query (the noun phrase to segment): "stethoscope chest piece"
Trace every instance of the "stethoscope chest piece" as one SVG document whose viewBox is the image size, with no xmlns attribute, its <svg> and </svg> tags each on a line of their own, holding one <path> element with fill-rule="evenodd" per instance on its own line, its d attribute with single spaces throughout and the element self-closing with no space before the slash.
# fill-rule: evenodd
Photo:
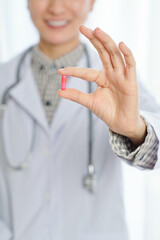
<svg viewBox="0 0 160 240">
<path fill-rule="evenodd" d="M 96 192 L 97 186 L 97 182 L 96 175 L 94 170 L 94 166 L 93 165 L 89 165 L 88 168 L 88 174 L 84 176 L 83 181 L 83 187 L 91 193 L 92 193 L 92 194 Z"/>
<path fill-rule="evenodd" d="M 88 174 L 83 177 L 83 187 L 91 193 L 95 193 L 97 186 L 97 181 L 95 173 L 95 171 L 92 158 L 92 144 L 93 146 L 92 139 L 93 136 L 92 131 L 93 123 L 92 118 L 92 114 L 90 110 L 89 111 L 89 129 L 88 133 L 89 137 L 88 153 Z M 25 51 L 25 52 L 22 56 L 19 62 L 17 69 L 16 78 L 17 76 L 16 82 L 11 85 L 11 86 L 7 88 L 2 97 L 2 102 L 0 106 L 0 120 L 1 125 L 0 134 L 2 134 L 2 140 L 4 140 L 3 129 L 3 119 L 4 113 L 7 107 L 7 97 L 9 93 L 21 80 L 20 74 L 22 65 L 24 62 L 26 56 L 32 49 L 32 47 Z M 6 153 L 7 165 L 8 163 L 8 168 L 15 171 L 19 171 L 23 170 L 28 169 L 31 154 L 33 151 L 35 143 L 36 131 L 36 122 L 34 119 L 33 125 L 32 136 L 32 140 L 27 154 L 24 158 L 23 162 L 17 166 L 13 166 L 8 159 Z M 87 67 L 91 69 L 91 64 L 89 54 L 86 46 L 84 44 L 87 60 Z M 91 82 L 88 82 L 88 92 L 91 93 L 92 91 Z M 5 151 L 5 142 L 4 144 L 4 153 Z"/>
</svg>

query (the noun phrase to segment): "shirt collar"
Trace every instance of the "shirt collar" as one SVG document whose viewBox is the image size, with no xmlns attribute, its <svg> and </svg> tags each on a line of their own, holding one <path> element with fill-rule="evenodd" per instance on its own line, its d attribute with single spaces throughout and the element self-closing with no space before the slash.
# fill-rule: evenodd
<svg viewBox="0 0 160 240">
<path fill-rule="evenodd" d="M 32 67 L 38 71 L 44 71 L 48 73 L 48 74 L 52 74 L 60 68 L 71 66 L 75 66 L 82 56 L 84 52 L 84 47 L 82 43 L 80 43 L 76 48 L 62 56 L 54 60 L 51 59 L 43 53 L 40 49 L 38 45 L 37 45 L 33 48 L 32 55 Z"/>
</svg>

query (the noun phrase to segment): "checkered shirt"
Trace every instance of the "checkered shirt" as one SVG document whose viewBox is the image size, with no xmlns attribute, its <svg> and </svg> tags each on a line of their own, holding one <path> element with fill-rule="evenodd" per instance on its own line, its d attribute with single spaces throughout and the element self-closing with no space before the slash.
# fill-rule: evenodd
<svg viewBox="0 0 160 240">
<path fill-rule="evenodd" d="M 40 49 L 38 45 L 35 46 L 32 51 L 32 63 L 31 65 L 33 74 L 41 99 L 44 109 L 46 117 L 48 121 L 48 124 L 51 124 L 53 117 L 59 103 L 60 99 L 57 94 L 57 92 L 61 87 L 61 77 L 57 72 L 58 69 L 70 66 L 76 66 L 78 62 L 81 58 L 84 52 L 84 48 L 83 44 L 80 44 L 80 45 L 68 53 L 62 56 L 55 60 L 53 60 L 49 58 L 45 55 L 43 53 Z"/>
<path fill-rule="evenodd" d="M 120 157 L 128 161 L 131 165 L 136 166 L 142 168 L 153 169 L 156 163 L 157 159 L 157 155 L 159 144 L 158 138 L 157 137 L 152 126 L 144 119 L 145 122 L 147 127 L 147 135 L 145 139 L 144 143 L 137 147 L 136 148 L 130 140 L 130 139 L 126 137 L 113 132 L 114 131 L 109 130 L 110 142 L 111 145 L 114 152 Z"/>
</svg>

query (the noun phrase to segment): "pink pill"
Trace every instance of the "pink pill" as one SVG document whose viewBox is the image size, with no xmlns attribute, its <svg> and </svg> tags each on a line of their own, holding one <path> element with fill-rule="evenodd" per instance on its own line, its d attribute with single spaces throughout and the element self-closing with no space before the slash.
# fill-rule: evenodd
<svg viewBox="0 0 160 240">
<path fill-rule="evenodd" d="M 66 75 L 62 75 L 61 80 L 61 89 L 64 90 L 66 89 L 67 80 L 67 76 Z"/>
</svg>

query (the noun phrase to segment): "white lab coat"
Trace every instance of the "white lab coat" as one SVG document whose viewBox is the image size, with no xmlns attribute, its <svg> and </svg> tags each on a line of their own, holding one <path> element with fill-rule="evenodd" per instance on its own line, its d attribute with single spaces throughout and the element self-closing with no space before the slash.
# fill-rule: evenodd
<svg viewBox="0 0 160 240">
<path fill-rule="evenodd" d="M 48 127 L 44 111 L 36 85 L 34 81 L 31 69 L 31 54 L 28 54 L 23 65 L 21 73 L 21 82 L 10 92 L 8 102 L 8 107 L 5 114 L 1 133 L 3 128 L 3 138 L 0 136 L 0 240 L 65 240 L 128 240 L 128 238 L 123 201 L 123 191 L 121 161 L 113 152 L 109 143 L 108 128 L 101 120 L 94 116 L 93 129 L 93 160 L 95 164 L 98 184 L 96 194 L 91 194 L 84 189 L 82 185 L 82 178 L 87 173 L 88 151 L 88 110 L 84 107 L 68 100 L 61 99 L 53 120 L 51 126 Z M 0 67 L 0 95 L 1 99 L 6 88 L 16 81 L 16 72 L 20 57 L 20 55 L 10 62 Z M 7 161 L 16 166 L 20 164 L 24 159 L 30 147 L 33 133 L 34 120 L 36 124 L 35 144 L 27 168 L 20 171 L 13 171 L 7 165 Z M 83 80 L 71 78 L 68 82 L 68 87 L 76 88 L 83 91 L 87 91 L 88 84 Z M 143 110 L 143 115 L 150 121 L 158 136 L 160 136 L 159 118 Z M 141 108 L 145 110 L 148 108 L 152 111 L 156 110 L 156 105 L 152 102 L 148 106 L 148 94 L 144 90 L 141 99 L 145 106 Z M 89 50 L 93 68 L 100 68 L 101 65 L 99 59 L 93 50 Z M 79 68 L 86 66 L 86 57 L 84 55 L 78 64 Z M 4 142 L 7 159 L 4 152 Z"/>
</svg>

